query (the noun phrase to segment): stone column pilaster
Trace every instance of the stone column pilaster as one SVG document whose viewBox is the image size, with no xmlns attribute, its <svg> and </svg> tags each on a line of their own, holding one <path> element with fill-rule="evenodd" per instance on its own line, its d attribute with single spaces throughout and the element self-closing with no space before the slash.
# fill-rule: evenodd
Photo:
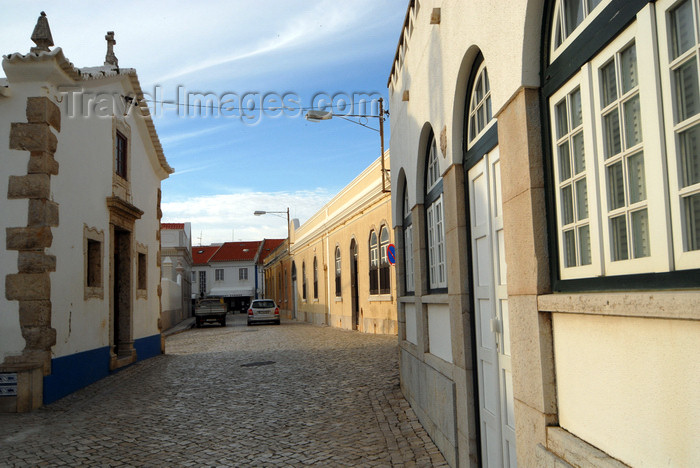
<svg viewBox="0 0 700 468">
<path fill-rule="evenodd" d="M 57 105 L 45 97 L 32 97 L 27 100 L 27 122 L 11 123 L 9 149 L 31 152 L 26 175 L 10 175 L 7 199 L 28 199 L 27 226 L 10 227 L 6 228 L 6 249 L 18 251 L 17 273 L 6 275 L 5 280 L 5 293 L 7 300 L 18 300 L 21 332 L 25 340 L 25 347 L 21 355 L 7 357 L 0 367 L 4 370 L 13 370 L 19 373 L 40 369 L 43 375 L 51 374 L 51 348 L 56 342 L 56 331 L 51 326 L 51 284 L 50 273 L 56 271 L 56 257 L 45 252 L 52 244 L 52 228 L 59 225 L 58 203 L 51 200 L 51 176 L 58 174 L 58 164 L 54 157 L 57 146 L 57 138 L 53 130 L 60 132 L 60 111 Z M 33 385 L 20 389 L 23 378 L 19 376 L 17 411 L 27 411 L 41 405 L 42 387 L 36 378 L 24 379 Z"/>
<path fill-rule="evenodd" d="M 537 466 L 536 449 L 538 445 L 546 446 L 546 426 L 556 424 L 557 412 L 551 314 L 538 312 L 537 295 L 551 293 L 543 169 L 539 94 L 537 89 L 522 88 L 498 116 L 499 146 L 502 164 L 502 184 L 506 257 L 508 268 L 507 280 L 508 287 L 516 431 L 517 437 L 516 447 L 519 466 Z"/>
</svg>

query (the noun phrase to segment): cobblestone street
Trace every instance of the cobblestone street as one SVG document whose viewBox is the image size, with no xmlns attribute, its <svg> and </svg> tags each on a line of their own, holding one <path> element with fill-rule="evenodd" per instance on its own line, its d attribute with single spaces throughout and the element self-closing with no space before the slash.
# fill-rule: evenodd
<svg viewBox="0 0 700 468">
<path fill-rule="evenodd" d="M 0 414 L 0 466 L 302 466 L 443 466 L 444 460 L 401 395 L 398 385 L 396 336 L 370 335 L 293 322 L 246 327 L 244 315 L 229 316 L 228 327 L 211 326 L 170 336 L 166 343 L 167 354 L 139 363 L 31 414 Z"/>
</svg>

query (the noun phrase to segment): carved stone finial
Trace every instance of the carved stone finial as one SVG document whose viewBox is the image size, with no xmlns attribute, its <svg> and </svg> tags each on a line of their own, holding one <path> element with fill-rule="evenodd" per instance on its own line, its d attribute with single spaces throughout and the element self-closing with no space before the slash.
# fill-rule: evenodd
<svg viewBox="0 0 700 468">
<path fill-rule="evenodd" d="M 105 37 L 107 44 L 107 51 L 104 64 L 105 66 L 110 65 L 118 67 L 118 60 L 115 54 L 113 48 L 117 41 L 114 38 L 114 31 L 108 31 Z"/>
<path fill-rule="evenodd" d="M 45 12 L 42 11 L 40 16 L 37 21 L 36 25 L 32 34 L 31 39 L 37 46 L 30 49 L 30 53 L 38 53 L 42 51 L 50 52 L 49 47 L 54 45 L 48 21 Z"/>
</svg>

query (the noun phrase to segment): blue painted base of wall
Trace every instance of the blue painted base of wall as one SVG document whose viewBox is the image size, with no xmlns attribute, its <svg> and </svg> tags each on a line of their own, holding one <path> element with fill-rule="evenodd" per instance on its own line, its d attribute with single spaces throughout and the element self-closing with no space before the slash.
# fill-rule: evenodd
<svg viewBox="0 0 700 468">
<path fill-rule="evenodd" d="M 49 404 L 99 380 L 110 375 L 110 347 L 103 347 L 92 350 L 52 359 L 52 365 L 51 374 L 43 378 L 43 404 Z M 161 334 L 155 335 L 135 340 L 134 344 L 137 354 L 137 360 L 141 361 L 161 354 Z"/>
<path fill-rule="evenodd" d="M 137 352 L 137 357 L 139 361 L 147 359 L 161 354 L 161 336 L 162 335 L 159 334 L 139 339 L 134 342 L 134 347 Z"/>
</svg>

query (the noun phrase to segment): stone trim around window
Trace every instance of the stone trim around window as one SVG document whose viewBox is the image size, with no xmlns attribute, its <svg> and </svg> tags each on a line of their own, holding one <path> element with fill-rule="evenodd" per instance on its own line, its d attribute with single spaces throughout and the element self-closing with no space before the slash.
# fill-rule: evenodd
<svg viewBox="0 0 700 468">
<path fill-rule="evenodd" d="M 83 262 L 84 300 L 95 299 L 104 300 L 104 231 L 84 224 L 83 235 Z"/>
<path fill-rule="evenodd" d="M 123 117 L 118 116 L 114 116 L 112 120 L 112 152 L 111 156 L 113 165 L 112 178 L 113 183 L 112 190 L 113 195 L 126 200 L 130 200 L 131 194 L 130 176 L 132 163 L 131 152 L 131 128 Z M 127 139 L 126 148 L 126 169 L 127 175 L 126 179 L 118 175 L 116 165 L 115 150 L 117 142 L 117 132 Z"/>
<path fill-rule="evenodd" d="M 146 245 L 136 242 L 134 252 L 134 257 L 136 260 L 136 276 L 135 280 L 136 288 L 136 299 L 148 299 L 148 263 L 149 259 L 148 254 L 148 248 Z"/>
</svg>

